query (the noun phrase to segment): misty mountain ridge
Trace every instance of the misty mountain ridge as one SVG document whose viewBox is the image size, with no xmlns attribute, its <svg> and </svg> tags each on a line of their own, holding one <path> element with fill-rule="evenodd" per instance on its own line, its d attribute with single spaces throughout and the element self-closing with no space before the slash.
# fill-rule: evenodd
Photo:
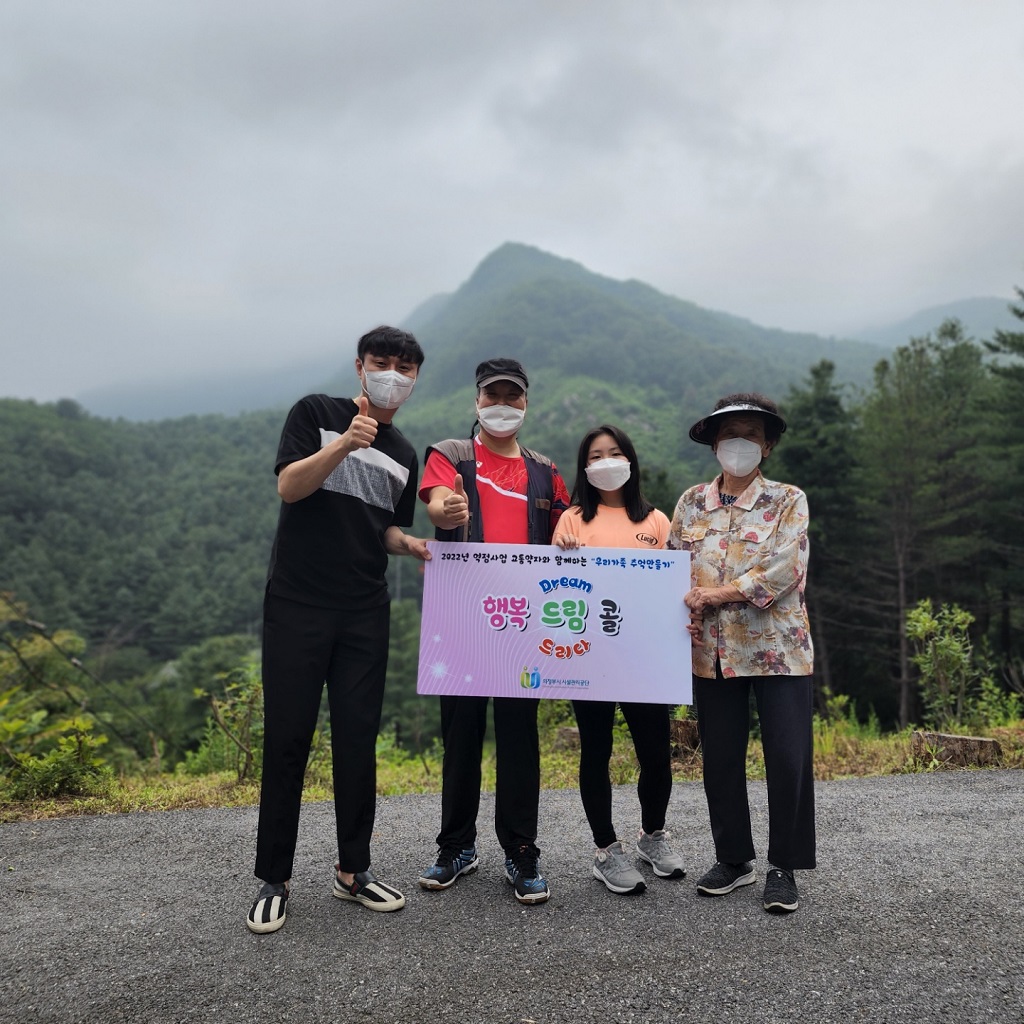
<svg viewBox="0 0 1024 1024">
<path fill-rule="evenodd" d="M 455 293 L 415 312 L 408 323 L 429 353 L 420 392 L 445 395 L 468 381 L 479 359 L 500 355 L 519 357 L 529 373 L 583 376 L 645 388 L 655 405 L 713 385 L 728 389 L 786 388 L 822 357 L 835 361 L 839 379 L 867 383 L 875 361 L 884 353 L 872 345 L 760 327 L 747 320 L 666 295 L 639 281 L 619 281 L 594 274 L 579 264 L 524 245 L 507 243 L 490 254 Z"/>
<path fill-rule="evenodd" d="M 995 297 L 976 297 L 948 303 L 922 310 L 896 323 L 860 330 L 853 335 L 856 339 L 891 348 L 904 344 L 911 338 L 933 333 L 940 324 L 949 319 L 956 319 L 960 321 L 967 336 L 977 340 L 991 339 L 997 330 L 1017 332 L 1021 324 L 1010 311 L 1009 305 L 1012 299 Z"/>
<path fill-rule="evenodd" d="M 176 376 L 166 374 L 91 389 L 76 396 L 76 401 L 94 415 L 114 419 L 122 418 L 136 422 L 178 418 L 183 416 L 213 414 L 234 415 L 291 405 L 298 396 L 323 390 L 325 379 L 324 358 L 296 360 L 270 370 L 231 369 Z"/>
<path fill-rule="evenodd" d="M 415 332 L 428 354 L 416 396 L 429 399 L 449 395 L 471 383 L 472 371 L 479 360 L 500 354 L 521 359 L 535 384 L 581 376 L 617 390 L 632 385 L 654 407 L 671 401 L 693 409 L 718 392 L 756 388 L 779 398 L 818 361 L 826 357 L 836 363 L 836 379 L 858 385 L 868 383 L 874 363 L 895 343 L 906 341 L 910 334 L 884 336 L 882 327 L 850 340 L 762 327 L 749 320 L 669 296 L 638 280 L 619 281 L 596 274 L 578 263 L 523 244 L 505 243 L 486 257 L 456 291 L 427 298 L 398 325 Z M 337 368 L 310 354 L 271 370 L 223 371 L 112 386 L 81 393 L 76 400 L 94 415 L 142 421 L 209 413 L 233 415 L 243 411 L 287 407 L 301 395 L 313 391 L 346 394 L 353 390 L 354 375 L 347 359 Z M 960 304 L 953 303 L 924 332 L 935 329 L 946 315 L 956 315 Z M 1001 300 L 968 300 L 965 309 L 978 302 L 991 303 Z M 970 333 L 973 320 L 963 320 Z"/>
</svg>

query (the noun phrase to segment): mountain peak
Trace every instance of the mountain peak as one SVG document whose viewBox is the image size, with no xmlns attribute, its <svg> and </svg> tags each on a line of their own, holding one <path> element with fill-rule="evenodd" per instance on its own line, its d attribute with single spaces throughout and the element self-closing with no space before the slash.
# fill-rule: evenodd
<svg viewBox="0 0 1024 1024">
<path fill-rule="evenodd" d="M 538 248 L 517 242 L 505 242 L 482 260 L 464 286 L 465 292 L 481 294 L 490 292 L 497 288 L 502 290 L 543 277 L 581 281 L 595 276 L 581 264 L 546 252 Z"/>
</svg>

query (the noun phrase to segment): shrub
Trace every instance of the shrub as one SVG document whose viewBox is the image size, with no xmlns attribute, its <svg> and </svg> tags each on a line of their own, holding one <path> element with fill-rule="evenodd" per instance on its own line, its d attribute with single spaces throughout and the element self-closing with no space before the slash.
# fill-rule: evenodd
<svg viewBox="0 0 1024 1024">
<path fill-rule="evenodd" d="M 239 782 L 259 778 L 262 765 L 263 727 L 263 690 L 259 670 L 255 664 L 249 663 L 222 676 L 225 680 L 223 697 L 197 690 L 195 695 L 207 698 L 210 708 L 201 743 L 196 750 L 186 752 L 185 759 L 178 766 L 178 771 L 191 775 L 202 775 L 212 771 L 233 770 Z"/>
<path fill-rule="evenodd" d="M 113 774 L 101 757 L 96 755 L 96 749 L 107 741 L 106 736 L 92 736 L 93 722 L 78 717 L 60 723 L 61 734 L 55 747 L 41 754 L 19 754 L 10 776 L 11 795 L 18 801 L 44 797 L 102 794 L 108 787 Z"/>
<path fill-rule="evenodd" d="M 991 660 L 983 654 L 975 654 L 968 631 L 975 619 L 972 614 L 956 605 L 942 605 L 936 613 L 930 600 L 923 600 L 908 615 L 907 634 L 916 648 L 912 660 L 919 670 L 922 701 L 925 711 L 925 724 L 938 729 L 957 727 L 986 728 L 1005 725 L 1021 719 L 1022 699 L 1017 693 L 1005 691 L 994 679 Z"/>
</svg>

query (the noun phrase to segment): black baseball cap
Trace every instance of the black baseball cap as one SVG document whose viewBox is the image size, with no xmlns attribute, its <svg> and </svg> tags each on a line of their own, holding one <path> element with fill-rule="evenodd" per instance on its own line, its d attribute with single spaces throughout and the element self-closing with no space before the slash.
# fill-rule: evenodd
<svg viewBox="0 0 1024 1024">
<path fill-rule="evenodd" d="M 519 386 L 524 392 L 528 390 L 528 379 L 525 371 L 518 360 L 507 358 L 495 358 L 483 362 L 478 365 L 476 371 L 476 385 L 478 389 L 500 380 L 507 380 Z"/>
</svg>

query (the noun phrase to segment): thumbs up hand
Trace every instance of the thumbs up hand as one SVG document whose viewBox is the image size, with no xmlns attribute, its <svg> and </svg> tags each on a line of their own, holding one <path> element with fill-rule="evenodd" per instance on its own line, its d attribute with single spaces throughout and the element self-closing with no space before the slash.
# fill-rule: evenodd
<svg viewBox="0 0 1024 1024">
<path fill-rule="evenodd" d="M 444 498 L 443 507 L 443 512 L 453 528 L 466 524 L 469 520 L 469 510 L 468 501 L 461 474 L 455 474 L 452 491 Z"/>
<path fill-rule="evenodd" d="M 368 415 L 369 402 L 366 396 L 362 395 L 356 400 L 358 411 L 353 418 L 348 429 L 341 437 L 349 452 L 362 448 L 368 448 L 376 437 L 377 429 L 377 421 Z"/>
</svg>

